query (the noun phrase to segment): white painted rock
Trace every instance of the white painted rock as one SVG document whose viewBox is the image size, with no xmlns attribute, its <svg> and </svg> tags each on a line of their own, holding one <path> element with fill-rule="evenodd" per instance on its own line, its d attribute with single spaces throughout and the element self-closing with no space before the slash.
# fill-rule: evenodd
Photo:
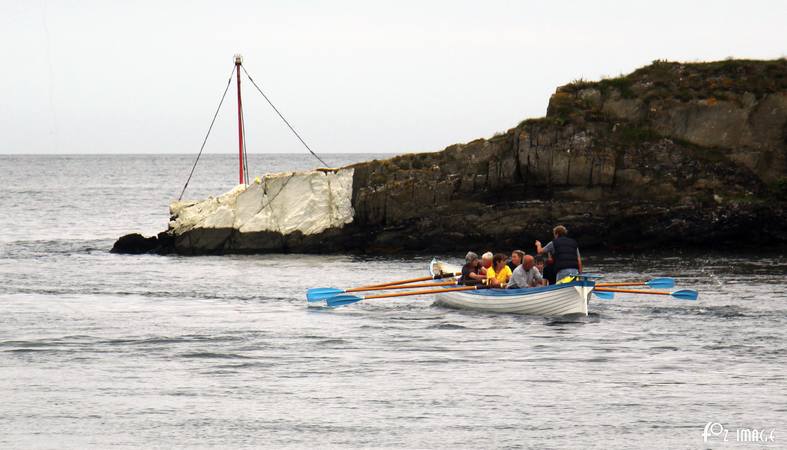
<svg viewBox="0 0 787 450">
<path fill-rule="evenodd" d="M 211 197 L 202 201 L 189 201 L 175 202 L 170 205 L 171 220 L 169 224 L 170 230 L 177 236 L 195 228 L 233 228 L 243 233 L 267 231 L 280 233 L 284 235 L 297 231 L 307 235 L 317 234 L 331 228 L 340 228 L 353 221 L 354 213 L 351 202 L 354 169 L 339 169 L 335 171 L 313 171 L 267 174 L 260 182 L 245 186 L 241 185 L 218 197 Z"/>
</svg>

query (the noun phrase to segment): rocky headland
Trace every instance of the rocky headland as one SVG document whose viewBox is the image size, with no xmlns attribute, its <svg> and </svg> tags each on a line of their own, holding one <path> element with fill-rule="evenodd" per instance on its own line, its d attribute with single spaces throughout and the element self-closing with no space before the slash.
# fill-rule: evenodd
<svg viewBox="0 0 787 450">
<path fill-rule="evenodd" d="M 206 201 L 173 203 L 169 228 L 152 239 L 130 234 L 118 240 L 112 251 L 127 253 L 149 252 L 191 254 L 280 252 L 355 252 L 464 251 L 468 249 L 532 249 L 533 239 L 548 239 L 553 225 L 563 223 L 584 248 L 643 249 L 679 246 L 737 251 L 743 248 L 787 248 L 787 59 L 768 61 L 732 60 L 704 63 L 655 62 L 622 77 L 593 81 L 579 80 L 558 88 L 549 101 L 546 117 L 526 120 L 495 137 L 453 145 L 439 152 L 411 154 L 355 164 L 338 170 L 268 175 L 260 182 Z"/>
</svg>

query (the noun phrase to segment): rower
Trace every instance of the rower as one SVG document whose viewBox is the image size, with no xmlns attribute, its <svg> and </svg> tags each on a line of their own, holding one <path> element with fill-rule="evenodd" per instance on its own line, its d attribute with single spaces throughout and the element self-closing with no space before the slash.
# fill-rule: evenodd
<svg viewBox="0 0 787 450">
<path fill-rule="evenodd" d="M 546 285 L 546 282 L 539 271 L 535 266 L 535 260 L 533 256 L 529 255 L 525 255 L 523 259 L 523 263 L 513 271 L 512 277 L 506 287 L 509 288 L 520 288 L 537 287 Z"/>
<path fill-rule="evenodd" d="M 493 266 L 487 269 L 487 277 L 489 285 L 493 287 L 505 287 L 511 277 L 512 273 L 511 269 L 506 265 L 506 255 L 499 253 L 493 256 Z"/>
<path fill-rule="evenodd" d="M 557 273 L 556 278 L 557 281 L 569 276 L 575 275 L 582 271 L 582 263 L 577 241 L 567 236 L 567 230 L 563 225 L 558 225 L 553 230 L 554 239 L 543 248 L 540 241 L 536 239 L 535 243 L 537 254 L 552 253 L 554 260 L 554 269 Z"/>
<path fill-rule="evenodd" d="M 482 274 L 486 275 L 488 270 L 492 267 L 493 263 L 493 254 L 490 252 L 485 252 L 481 257 L 481 262 L 482 266 L 481 271 Z"/>
<path fill-rule="evenodd" d="M 511 255 L 511 260 L 507 264 L 509 268 L 512 272 L 522 263 L 522 260 L 525 255 L 524 251 L 518 250 L 514 250 Z"/>
<path fill-rule="evenodd" d="M 486 277 L 485 275 L 481 273 L 482 266 L 477 254 L 471 251 L 467 253 L 465 260 L 466 262 L 462 269 L 462 274 L 458 281 L 458 284 L 467 285 L 478 285 L 483 283 Z"/>
<path fill-rule="evenodd" d="M 548 275 L 545 271 L 546 268 L 545 263 L 545 259 L 543 255 L 538 255 L 535 259 L 535 266 L 543 278 L 543 285 L 549 285 Z"/>
</svg>

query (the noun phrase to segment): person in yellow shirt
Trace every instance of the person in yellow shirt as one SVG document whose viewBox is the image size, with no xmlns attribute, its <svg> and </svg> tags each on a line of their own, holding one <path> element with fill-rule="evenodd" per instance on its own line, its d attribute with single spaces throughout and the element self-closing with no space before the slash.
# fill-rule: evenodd
<svg viewBox="0 0 787 450">
<path fill-rule="evenodd" d="M 506 263 L 506 255 L 498 253 L 494 255 L 491 267 L 487 269 L 487 281 L 490 286 L 495 287 L 505 287 L 513 273 Z"/>
</svg>

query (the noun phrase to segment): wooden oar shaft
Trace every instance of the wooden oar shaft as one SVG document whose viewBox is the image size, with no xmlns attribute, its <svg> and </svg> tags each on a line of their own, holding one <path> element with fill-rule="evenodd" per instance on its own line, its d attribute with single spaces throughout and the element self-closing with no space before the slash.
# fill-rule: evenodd
<svg viewBox="0 0 787 450">
<path fill-rule="evenodd" d="M 596 283 L 595 287 L 596 286 L 598 287 L 602 287 L 633 286 L 647 286 L 646 282 L 610 282 L 608 283 Z"/>
<path fill-rule="evenodd" d="M 449 288 L 426 290 L 414 291 L 397 293 L 381 294 L 367 296 L 363 296 L 364 299 L 368 299 L 383 298 L 404 296 L 421 295 L 433 294 L 438 293 L 456 291 L 475 290 L 486 286 L 465 286 L 463 287 Z"/>
<path fill-rule="evenodd" d="M 345 290 L 348 294 L 350 292 L 373 291 L 383 290 L 400 289 L 420 288 L 427 287 L 432 287 L 443 286 L 456 285 L 456 281 L 448 281 L 444 282 L 425 283 L 417 284 L 391 285 L 386 286 L 370 287 L 363 288 L 363 287 L 358 288 L 354 288 Z"/>
<path fill-rule="evenodd" d="M 631 293 L 638 294 L 643 294 L 664 295 L 672 295 L 672 292 L 666 291 L 639 290 L 625 289 L 603 288 L 594 288 L 594 290 L 605 292 Z"/>
<path fill-rule="evenodd" d="M 374 288 L 386 286 L 391 286 L 411 283 L 445 278 L 461 275 L 460 273 L 447 273 L 449 274 L 444 274 L 432 276 L 428 276 L 416 278 L 401 280 L 384 283 L 361 286 L 353 289 L 359 289 L 361 290 L 369 288 Z M 351 292 L 348 289 L 347 292 Z"/>
<path fill-rule="evenodd" d="M 427 277 L 422 277 L 409 279 L 390 282 L 361 286 L 353 289 L 361 289 L 388 286 L 418 282 L 431 280 L 434 278 L 430 276 L 425 276 Z"/>
</svg>

